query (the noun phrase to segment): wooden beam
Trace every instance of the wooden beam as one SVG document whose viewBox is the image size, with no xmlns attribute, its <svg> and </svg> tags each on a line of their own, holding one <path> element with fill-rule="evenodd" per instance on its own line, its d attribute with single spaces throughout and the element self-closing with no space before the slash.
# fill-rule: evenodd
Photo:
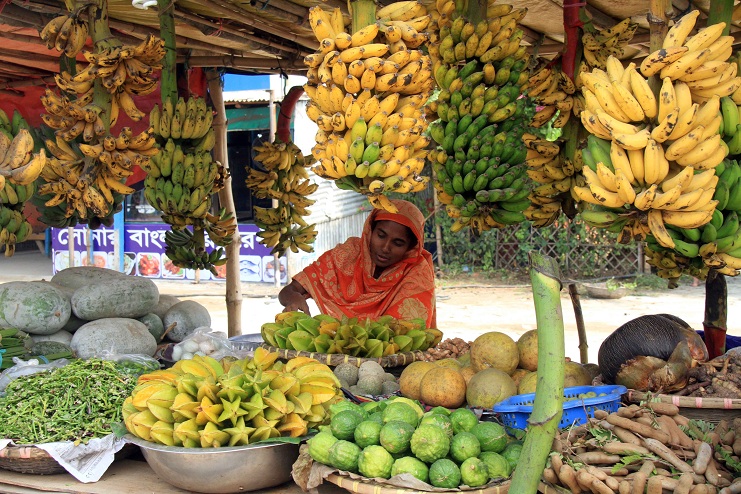
<svg viewBox="0 0 741 494">
<path fill-rule="evenodd" d="M 208 2 L 204 2 L 204 5 L 213 10 L 217 14 L 223 15 L 227 17 L 257 29 L 292 41 L 296 43 L 307 47 L 313 50 L 317 49 L 318 43 L 315 39 L 288 32 L 287 27 L 278 25 L 266 19 L 259 19 L 253 14 L 222 0 L 212 0 Z"/>
<path fill-rule="evenodd" d="M 246 33 L 228 26 L 218 24 L 206 18 L 198 16 L 183 10 L 175 9 L 175 16 L 192 23 L 212 29 L 216 32 L 220 31 L 219 36 L 220 37 L 234 41 L 239 41 L 254 46 L 256 50 L 262 50 L 269 51 L 266 47 L 289 53 L 294 53 L 301 56 L 305 56 L 312 52 L 301 47 L 291 46 L 265 39 L 261 37 Z"/>
<path fill-rule="evenodd" d="M 262 71 L 269 69 L 278 73 L 282 71 L 296 71 L 305 72 L 306 68 L 302 60 L 287 60 L 263 58 L 253 58 L 234 56 L 195 56 L 187 59 L 188 66 L 195 67 L 229 67 L 238 69 Z M 184 57 L 178 57 L 178 63 L 186 61 Z"/>
</svg>

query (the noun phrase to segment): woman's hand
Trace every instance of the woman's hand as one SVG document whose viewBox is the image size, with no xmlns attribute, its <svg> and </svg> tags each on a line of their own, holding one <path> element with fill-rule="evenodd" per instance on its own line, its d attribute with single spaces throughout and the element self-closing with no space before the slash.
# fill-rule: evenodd
<svg viewBox="0 0 741 494">
<path fill-rule="evenodd" d="M 306 301 L 308 293 L 298 282 L 293 281 L 281 290 L 278 297 L 280 303 L 285 306 L 283 312 L 298 311 L 302 311 L 308 315 L 310 315 L 310 311 Z"/>
</svg>

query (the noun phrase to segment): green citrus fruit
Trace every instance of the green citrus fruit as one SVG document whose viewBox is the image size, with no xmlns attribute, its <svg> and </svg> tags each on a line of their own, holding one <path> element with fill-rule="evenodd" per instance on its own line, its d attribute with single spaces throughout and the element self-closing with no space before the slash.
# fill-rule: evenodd
<svg viewBox="0 0 741 494">
<path fill-rule="evenodd" d="M 455 434 L 451 440 L 450 453 L 454 460 L 459 463 L 463 463 L 467 458 L 478 457 L 481 451 L 480 443 L 474 434 L 465 431 Z"/>
<path fill-rule="evenodd" d="M 450 417 L 454 433 L 458 433 L 464 431 L 468 432 L 478 423 L 478 419 L 473 411 L 467 408 L 458 408 L 451 413 Z"/>
<path fill-rule="evenodd" d="M 522 443 L 518 442 L 512 442 L 507 445 L 501 454 L 508 462 L 511 470 L 514 470 L 519 460 L 520 455 L 522 450 Z"/>
<path fill-rule="evenodd" d="M 355 429 L 363 420 L 363 416 L 355 410 L 346 409 L 332 416 L 330 424 L 330 428 L 332 433 L 337 439 L 348 440 L 353 438 Z"/>
<path fill-rule="evenodd" d="M 446 432 L 441 428 L 435 425 L 429 424 L 425 424 L 419 426 L 414 432 L 411 439 L 411 449 L 414 455 L 419 459 L 427 463 L 432 463 L 441 458 L 444 458 L 448 453 L 450 446 L 450 440 Z"/>
<path fill-rule="evenodd" d="M 476 457 L 470 457 L 463 462 L 460 467 L 462 480 L 464 484 L 470 487 L 475 487 L 485 485 L 489 480 L 489 476 L 487 466 L 483 461 Z"/>
<path fill-rule="evenodd" d="M 436 406 L 426 413 L 429 414 L 440 414 L 448 416 L 451 414 L 450 410 L 444 407 L 438 406 Z"/>
<path fill-rule="evenodd" d="M 398 420 L 388 422 L 382 426 L 379 435 L 380 444 L 391 453 L 404 453 L 409 449 L 412 436 L 415 431 L 414 427 L 406 422 Z"/>
<path fill-rule="evenodd" d="M 453 432 L 452 423 L 450 419 L 447 415 L 437 414 L 431 414 L 424 416 L 420 422 L 420 425 L 425 424 L 431 424 L 436 425 L 442 428 L 447 433 L 449 437 L 453 437 Z"/>
<path fill-rule="evenodd" d="M 330 447 L 328 456 L 330 465 L 340 470 L 352 472 L 357 472 L 358 460 L 361 450 L 359 446 L 351 442 L 343 440 L 339 440 Z"/>
<path fill-rule="evenodd" d="M 499 453 L 505 449 L 507 442 L 507 434 L 504 427 L 494 422 L 488 422 L 484 421 L 478 423 L 469 431 L 476 436 L 480 443 L 482 451 L 493 451 Z"/>
<path fill-rule="evenodd" d="M 429 468 L 429 479 L 431 484 L 436 487 L 448 489 L 455 489 L 461 484 L 461 472 L 458 466 L 451 459 L 443 458 L 435 461 Z"/>
<path fill-rule="evenodd" d="M 394 459 L 388 451 L 379 445 L 371 445 L 362 450 L 358 459 L 358 470 L 361 475 L 370 478 L 390 478 Z"/>
<path fill-rule="evenodd" d="M 383 416 L 381 411 L 371 413 L 368 417 L 368 420 L 376 422 L 381 425 L 385 424 L 384 423 L 383 420 Z"/>
<path fill-rule="evenodd" d="M 354 438 L 355 442 L 361 449 L 371 445 L 376 445 L 380 444 L 379 437 L 382 426 L 381 424 L 372 420 L 367 420 L 360 423 L 354 431 Z"/>
<path fill-rule="evenodd" d="M 383 412 L 383 420 L 385 424 L 392 421 L 402 421 L 408 423 L 414 428 L 416 428 L 419 422 L 419 418 L 416 411 L 411 406 L 406 403 L 393 401 L 387 405 Z"/>
<path fill-rule="evenodd" d="M 314 461 L 329 465 L 329 450 L 333 444 L 339 440 L 330 433 L 330 431 L 326 430 L 321 432 L 320 432 L 308 440 L 307 443 L 309 447 L 309 454 Z"/>
<path fill-rule="evenodd" d="M 495 452 L 491 451 L 481 452 L 479 458 L 486 464 L 488 473 L 490 478 L 508 478 L 510 475 L 512 470 L 506 458 Z"/>
<path fill-rule="evenodd" d="M 395 461 L 392 467 L 391 474 L 392 477 L 396 475 L 407 473 L 412 475 L 416 478 L 423 482 L 428 482 L 428 474 L 429 470 L 426 464 L 415 457 L 406 456 L 395 460 Z"/>
</svg>

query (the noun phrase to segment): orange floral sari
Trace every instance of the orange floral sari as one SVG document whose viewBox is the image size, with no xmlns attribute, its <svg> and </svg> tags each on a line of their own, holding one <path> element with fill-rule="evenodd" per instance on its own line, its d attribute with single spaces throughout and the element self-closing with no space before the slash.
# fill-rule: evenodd
<svg viewBox="0 0 741 494">
<path fill-rule="evenodd" d="M 400 212 L 393 214 L 377 209 L 372 211 L 365 223 L 361 238 L 353 237 L 323 254 L 294 278 L 316 302 L 322 313 L 338 317 L 344 316 L 375 319 L 387 314 L 399 319 L 407 320 L 417 318 L 425 319 L 427 327 L 436 327 L 436 317 L 434 283 L 434 269 L 431 254 L 425 250 L 423 233 L 424 217 L 417 207 L 407 201 L 393 200 Z M 390 220 L 409 227 L 417 239 L 417 243 L 399 263 L 388 268 L 376 279 L 372 276 L 375 267 L 370 255 L 370 241 L 373 222 L 383 220 Z"/>
</svg>

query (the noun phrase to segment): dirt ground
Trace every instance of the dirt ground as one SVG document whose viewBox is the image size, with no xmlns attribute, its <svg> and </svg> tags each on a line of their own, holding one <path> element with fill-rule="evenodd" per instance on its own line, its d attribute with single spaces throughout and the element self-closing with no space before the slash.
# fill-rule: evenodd
<svg viewBox="0 0 741 494">
<path fill-rule="evenodd" d="M 468 284 L 463 279 L 453 282 L 447 281 L 437 289 L 438 326 L 444 333 L 445 338 L 460 337 L 470 342 L 486 331 L 501 331 L 516 339 L 523 333 L 537 326 L 531 287 L 527 285 L 512 286 Z M 686 284 L 672 290 L 637 290 L 619 299 L 595 299 L 584 296 L 579 297 L 585 323 L 590 362 L 596 362 L 600 344 L 613 331 L 622 324 L 636 317 L 647 314 L 670 313 L 683 319 L 695 329 L 702 329 L 705 293 L 704 286 L 694 287 Z M 282 308 L 276 299 L 278 288 L 265 284 L 242 284 L 242 334 L 259 333 L 261 324 L 271 321 Z M 157 282 L 161 292 L 197 301 L 208 308 L 212 317 L 212 327 L 217 331 L 227 332 L 227 316 L 223 284 L 212 282 L 198 284 L 175 282 Z M 565 331 L 566 356 L 579 361 L 578 337 L 574 309 L 566 288 L 561 291 L 561 302 Z M 741 335 L 741 328 L 738 323 L 741 312 L 741 280 L 728 279 L 728 294 L 729 334 Z"/>
</svg>

